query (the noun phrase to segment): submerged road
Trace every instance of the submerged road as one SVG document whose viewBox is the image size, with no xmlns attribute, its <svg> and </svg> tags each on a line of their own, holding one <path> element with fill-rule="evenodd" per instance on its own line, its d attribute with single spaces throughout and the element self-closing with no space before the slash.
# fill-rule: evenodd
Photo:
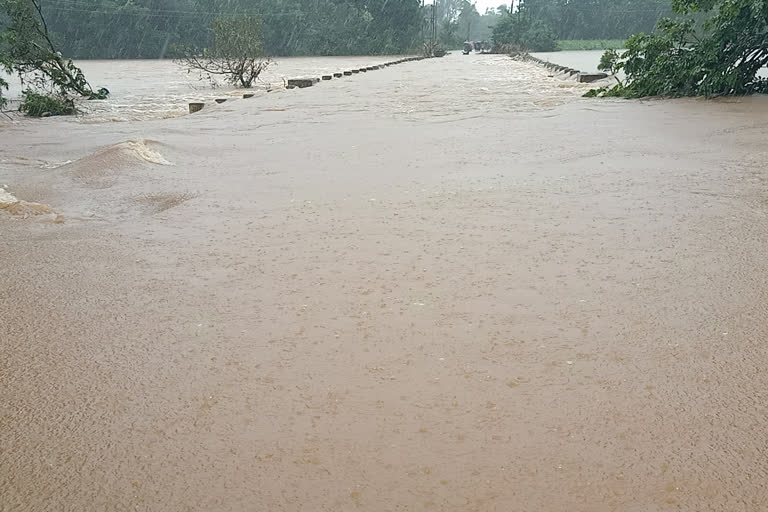
<svg viewBox="0 0 768 512">
<path fill-rule="evenodd" d="M 583 87 L 548 77 L 544 70 L 505 58 L 453 55 L 210 108 L 179 119 L 103 124 L 57 119 L 0 125 L 0 180 L 17 198 L 46 205 L 55 213 L 26 217 L 0 210 L 0 510 L 423 511 L 756 511 L 768 504 L 768 200 L 766 97 L 723 102 L 582 100 Z"/>
</svg>

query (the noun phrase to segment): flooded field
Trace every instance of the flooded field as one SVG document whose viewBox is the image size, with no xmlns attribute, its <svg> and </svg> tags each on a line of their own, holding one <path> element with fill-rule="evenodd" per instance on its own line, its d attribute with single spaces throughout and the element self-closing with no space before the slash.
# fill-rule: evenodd
<svg viewBox="0 0 768 512">
<path fill-rule="evenodd" d="M 502 57 L 458 54 L 335 80 L 304 90 L 278 90 L 175 118 L 124 114 L 129 85 L 112 86 L 114 123 L 105 115 L 0 122 L 0 314 L 0 510 L 318 510 L 583 511 L 757 511 L 768 501 L 765 417 L 768 412 L 768 314 L 767 99 L 655 101 L 590 100 L 580 97 L 588 86 L 550 76 L 541 68 Z M 177 101 L 156 99 L 158 113 Z"/>
</svg>

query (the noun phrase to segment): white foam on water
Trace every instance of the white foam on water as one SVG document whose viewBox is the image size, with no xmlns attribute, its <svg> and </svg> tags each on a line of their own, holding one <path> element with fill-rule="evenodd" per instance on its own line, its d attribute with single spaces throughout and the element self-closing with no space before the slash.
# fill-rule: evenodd
<svg viewBox="0 0 768 512">
<path fill-rule="evenodd" d="M 0 204 L 13 204 L 18 202 L 19 200 L 13 195 L 5 189 L 5 186 L 0 186 Z"/>
<path fill-rule="evenodd" d="M 72 160 L 66 160 L 68 161 L 60 162 L 45 162 L 40 165 L 41 170 L 42 169 L 55 169 L 71 163 L 72 163 Z"/>
<path fill-rule="evenodd" d="M 125 143 L 127 148 L 140 158 L 150 163 L 161 165 L 172 166 L 174 164 L 163 157 L 163 155 L 158 152 L 151 149 L 146 145 L 144 140 L 137 140 L 135 141 L 129 141 Z"/>
</svg>

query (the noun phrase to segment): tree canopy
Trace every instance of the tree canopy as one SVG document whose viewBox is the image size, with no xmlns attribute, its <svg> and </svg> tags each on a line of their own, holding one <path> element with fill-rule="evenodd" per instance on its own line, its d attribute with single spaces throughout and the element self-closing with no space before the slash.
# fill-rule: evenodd
<svg viewBox="0 0 768 512">
<path fill-rule="evenodd" d="M 104 99 L 109 92 L 105 90 L 94 91 L 79 68 L 70 60 L 64 58 L 52 40 L 48 25 L 42 13 L 40 0 L 0 0 L 0 69 L 8 73 L 17 75 L 22 80 L 24 100 L 21 105 L 20 110 L 32 115 L 52 114 L 51 110 L 60 113 L 73 113 L 75 109 L 72 97 L 79 96 L 91 99 Z M 1 91 L 9 86 L 5 80 L 0 80 L 0 109 L 8 103 Z"/>
<path fill-rule="evenodd" d="M 621 53 L 609 52 L 602 58 L 601 67 L 612 72 L 624 71 L 626 79 L 611 89 L 595 90 L 592 95 L 600 94 L 629 97 L 664 96 L 714 96 L 768 92 L 768 80 L 758 77 L 758 71 L 768 64 L 768 0 L 673 0 L 674 10 L 680 17 L 673 19 L 663 19 L 652 34 L 637 33 L 627 41 L 627 50 Z"/>
<path fill-rule="evenodd" d="M 636 33 L 651 31 L 659 19 L 671 13 L 670 0 L 520 0 L 518 10 L 532 20 L 538 20 L 552 31 L 555 38 L 559 40 L 608 39 L 625 39 Z"/>
<path fill-rule="evenodd" d="M 44 12 L 53 36 L 65 55 L 75 58 L 155 58 L 171 56 L 175 47 L 208 47 L 212 37 L 212 20 L 243 15 L 258 16 L 262 21 L 264 54 L 269 55 L 320 55 L 401 53 L 421 46 L 422 17 L 420 0 L 99 0 L 55 0 L 44 5 Z"/>
<path fill-rule="evenodd" d="M 505 6 L 501 6 L 498 10 L 503 17 L 495 26 L 493 33 L 494 42 L 497 48 L 506 45 L 516 46 L 522 49 L 537 51 L 551 51 L 555 49 L 557 40 L 623 40 L 635 33 L 652 30 L 657 21 L 671 12 L 670 0 L 520 0 L 515 9 L 511 10 Z"/>
</svg>

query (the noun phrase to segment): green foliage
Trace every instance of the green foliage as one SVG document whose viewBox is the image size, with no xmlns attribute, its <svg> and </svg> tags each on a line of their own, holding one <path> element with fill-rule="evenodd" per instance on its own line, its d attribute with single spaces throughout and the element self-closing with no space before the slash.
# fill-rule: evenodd
<svg viewBox="0 0 768 512">
<path fill-rule="evenodd" d="M 598 66 L 598 70 L 616 76 L 622 68 L 621 63 L 621 58 L 617 50 L 613 49 L 609 49 L 602 55 Z"/>
<path fill-rule="evenodd" d="M 661 20 L 653 34 L 637 34 L 627 41 L 627 50 L 620 55 L 613 53 L 604 55 L 602 64 L 613 72 L 623 71 L 626 77 L 625 82 L 608 91 L 603 91 L 598 94 L 636 98 L 650 96 L 714 96 L 768 92 L 768 83 L 756 74 L 768 61 L 768 0 L 674 0 L 675 9 L 681 14 L 693 14 L 704 9 L 712 14 L 697 32 L 695 19 Z"/>
<path fill-rule="evenodd" d="M 532 51 L 542 51 L 547 52 L 556 50 L 557 45 L 554 33 L 544 22 L 534 19 L 522 34 L 519 42 L 522 47 L 530 49 Z"/>
<path fill-rule="evenodd" d="M 64 53 L 79 58 L 161 58 L 169 56 L 169 50 L 174 47 L 208 48 L 212 44 L 212 20 L 246 15 L 260 17 L 263 26 L 262 40 L 264 53 L 271 56 L 284 55 L 333 55 L 402 53 L 421 46 L 422 11 L 419 0 L 390 0 L 386 1 L 352 0 L 69 0 L 60 4 L 54 0 L 47 0 L 45 10 L 52 33 Z"/>
<path fill-rule="evenodd" d="M 212 28 L 213 35 L 210 47 L 200 51 L 189 49 L 185 51 L 185 55 L 176 62 L 190 70 L 199 71 L 209 78 L 213 75 L 219 75 L 224 76 L 225 80 L 233 85 L 246 88 L 250 88 L 263 70 L 267 68 L 271 61 L 263 56 L 261 20 L 257 17 L 248 15 L 242 15 L 234 17 L 213 19 Z"/>
<path fill-rule="evenodd" d="M 260 17 L 246 15 L 241 15 L 234 17 L 214 19 L 212 23 L 213 43 L 210 50 L 212 56 L 222 58 L 250 58 L 263 56 L 262 39 L 262 29 Z"/>
<path fill-rule="evenodd" d="M 507 13 L 506 8 L 500 12 L 496 9 L 488 9 L 481 15 L 477 10 L 475 4 L 466 0 L 436 0 L 434 5 L 435 9 L 438 37 L 441 44 L 447 48 L 461 48 L 464 41 L 489 41 L 493 34 L 493 28 L 496 24 Z M 425 15 L 428 19 L 431 15 L 430 6 L 428 6 Z"/>
<path fill-rule="evenodd" d="M 527 16 L 539 20 L 551 29 L 558 40 L 594 40 L 625 39 L 635 33 L 651 31 L 659 19 L 671 13 L 670 0 L 521 0 L 518 9 Z"/>
<path fill-rule="evenodd" d="M 176 47 L 210 47 L 212 33 L 212 19 L 244 15 L 258 16 L 262 21 L 264 54 L 269 55 L 338 55 L 403 53 L 420 47 L 427 36 L 423 21 L 430 5 L 422 9 L 420 0 L 92 0 L 45 0 L 43 13 L 49 24 L 50 36 L 62 53 L 74 58 L 161 58 L 169 56 L 169 49 Z M 522 0 L 517 11 L 538 21 L 552 31 L 556 40 L 623 39 L 639 31 L 650 32 L 659 18 L 670 14 L 670 0 Z M 466 40 L 491 40 L 493 27 L 509 15 L 509 7 L 479 13 L 469 0 L 435 0 L 438 39 L 445 48 L 458 48 Z M 540 40 L 540 32 L 530 36 L 531 41 Z M 0 0 L 5 3 L 23 0 Z"/>
<path fill-rule="evenodd" d="M 606 86 L 595 89 L 591 89 L 582 96 L 590 98 L 599 97 L 624 97 L 624 92 L 623 94 L 624 86 L 621 84 L 616 85 L 618 86 L 610 87 Z"/>
<path fill-rule="evenodd" d="M 617 49 L 625 47 L 625 39 L 607 39 L 605 40 L 557 40 L 557 49 L 564 51 L 578 51 L 601 50 Z"/>
<path fill-rule="evenodd" d="M 513 45 L 529 51 L 539 51 L 543 52 L 554 51 L 557 46 L 555 36 L 551 29 L 538 19 L 529 17 L 522 10 L 504 17 L 495 27 L 493 31 L 494 46 L 498 48 L 502 46 Z"/>
<path fill-rule="evenodd" d="M 102 98 L 103 93 L 93 91 L 80 69 L 69 60 L 65 60 L 57 50 L 49 34 L 46 22 L 42 15 L 39 0 L 0 0 L 0 12 L 5 18 L 3 30 L 0 34 L 0 47 L 3 53 L 2 58 L 3 67 L 10 73 L 18 74 L 23 81 L 41 89 L 52 89 L 60 96 L 65 98 L 71 95 L 83 96 L 91 99 Z"/>
<path fill-rule="evenodd" d="M 54 115 L 70 115 L 75 113 L 75 108 L 72 100 L 63 96 L 40 94 L 30 90 L 23 91 L 23 100 L 19 108 L 20 111 L 32 117 L 40 117 L 44 114 Z"/>
</svg>

